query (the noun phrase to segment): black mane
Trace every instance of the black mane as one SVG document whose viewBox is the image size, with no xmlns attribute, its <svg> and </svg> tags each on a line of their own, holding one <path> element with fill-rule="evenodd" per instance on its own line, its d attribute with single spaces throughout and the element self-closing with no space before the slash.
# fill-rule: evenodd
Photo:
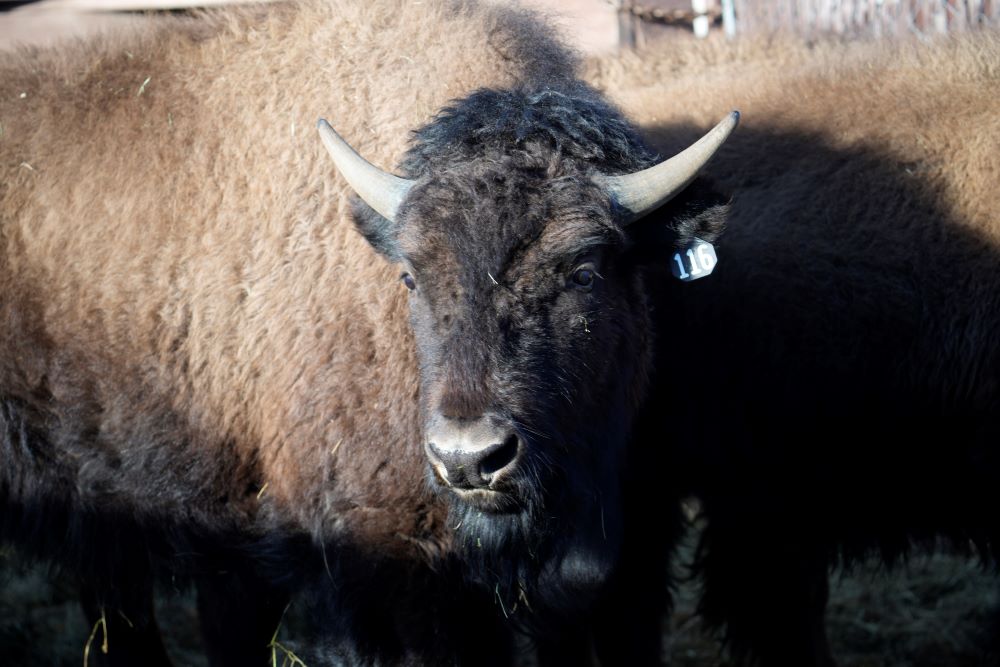
<svg viewBox="0 0 1000 667">
<path fill-rule="evenodd" d="M 560 160 L 589 165 L 608 173 L 625 173 L 649 166 L 657 157 L 644 143 L 618 110 L 593 89 L 578 80 L 560 85 L 540 85 L 506 90 L 480 89 L 442 109 L 430 123 L 414 131 L 412 145 L 400 165 L 401 170 L 408 178 L 418 178 L 433 169 L 440 169 L 494 152 L 545 152 L 558 156 Z"/>
</svg>

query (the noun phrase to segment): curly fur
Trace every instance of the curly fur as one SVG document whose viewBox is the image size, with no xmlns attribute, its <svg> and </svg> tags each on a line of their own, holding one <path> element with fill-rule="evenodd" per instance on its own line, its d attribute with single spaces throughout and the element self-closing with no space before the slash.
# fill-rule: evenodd
<svg viewBox="0 0 1000 667">
<path fill-rule="evenodd" d="M 175 18 L 94 41 L 4 56 L 0 71 L 8 94 L 0 106 L 3 127 L 0 193 L 3 437 L 0 476 L 3 539 L 69 566 L 101 593 L 101 603 L 137 614 L 128 594 L 158 572 L 196 575 L 207 590 L 220 561 L 254 579 L 268 564 L 236 566 L 241 548 L 265 561 L 259 541 L 302 534 L 325 547 L 322 556 L 300 556 L 325 572 L 375 558 L 401 582 L 449 549 L 443 511 L 424 485 L 413 344 L 394 270 L 374 256 L 349 220 L 346 186 L 337 180 L 312 131 L 317 115 L 328 114 L 361 151 L 377 162 L 392 164 L 414 128 L 449 100 L 481 86 L 505 87 L 530 77 L 566 78 L 575 62 L 529 15 L 465 3 L 313 3 L 211 12 L 194 20 Z M 245 664 L 246 648 L 225 655 L 226 642 L 245 638 L 220 638 L 219 663 Z M 221 581 L 233 615 L 249 603 Z M 261 649 L 278 619 L 271 609 L 262 621 Z M 253 624 L 234 630 L 252 635 Z"/>
<path fill-rule="evenodd" d="M 148 590 L 155 577 L 193 576 L 212 664 L 259 664 L 289 594 L 299 589 L 317 623 L 316 662 L 384 664 L 504 661 L 512 648 L 499 618 L 519 600 L 554 660 L 578 661 L 560 650 L 567 631 L 588 627 L 590 609 L 611 594 L 619 552 L 630 553 L 622 528 L 625 437 L 645 390 L 651 335 L 639 251 L 616 224 L 609 199 L 589 179 L 595 171 L 618 173 L 650 164 L 654 157 L 614 108 L 576 77 L 576 60 L 530 14 L 466 2 L 318 1 L 173 18 L 90 42 L 3 56 L 0 153 L 0 539 L 68 566 L 86 582 L 87 610 L 119 609 L 136 627 L 109 613 L 112 664 L 167 664 L 161 647 L 143 655 L 153 624 Z M 436 361 L 458 382 L 477 380 L 538 438 L 519 484 L 525 512 L 486 518 L 432 492 L 424 479 L 421 406 L 442 397 Z M 322 153 L 312 128 L 319 115 L 327 115 L 355 148 L 378 165 L 400 164 L 422 184 L 407 203 L 408 222 L 397 230 L 355 202 Z M 388 259 L 434 264 L 439 288 L 460 273 L 472 298 L 462 313 L 494 313 L 475 337 L 433 336 L 434 320 L 414 315 L 414 337 L 396 267 L 376 258 L 353 222 Z M 565 296 L 563 273 L 583 250 L 605 258 L 608 287 L 591 298 Z M 659 218 L 669 243 L 700 228 L 709 236 L 722 228 L 717 200 L 708 215 L 690 198 Z M 508 291 L 496 296 L 473 266 L 492 267 Z M 656 660 L 655 646 L 643 645 L 643 660 Z M 479 401 L 474 390 L 448 400 Z"/>
</svg>

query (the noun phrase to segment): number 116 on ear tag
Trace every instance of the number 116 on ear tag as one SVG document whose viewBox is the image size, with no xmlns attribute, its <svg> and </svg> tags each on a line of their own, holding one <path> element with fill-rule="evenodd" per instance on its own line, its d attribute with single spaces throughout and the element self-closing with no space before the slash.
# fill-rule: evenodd
<svg viewBox="0 0 1000 667">
<path fill-rule="evenodd" d="M 684 282 L 691 281 L 708 276 L 712 273 L 718 262 L 717 256 L 713 244 L 696 239 L 674 254 L 671 260 L 671 270 L 673 275 Z"/>
</svg>

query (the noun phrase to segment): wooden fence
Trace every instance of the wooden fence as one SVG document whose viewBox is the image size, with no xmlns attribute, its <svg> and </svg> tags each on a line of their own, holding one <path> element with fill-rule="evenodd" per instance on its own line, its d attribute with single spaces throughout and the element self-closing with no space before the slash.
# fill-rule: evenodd
<svg viewBox="0 0 1000 667">
<path fill-rule="evenodd" d="M 985 27 L 1000 28 L 1000 0 L 696 0 L 681 3 L 675 0 L 607 0 L 617 5 L 623 18 L 622 45 L 636 42 L 628 33 L 643 30 L 642 25 L 656 23 L 692 27 L 697 35 L 706 37 L 710 30 L 723 29 L 727 35 L 793 32 L 809 36 L 821 34 L 870 35 L 874 36 L 913 33 L 927 35 L 964 31 Z"/>
<path fill-rule="evenodd" d="M 966 31 L 985 26 L 1000 27 L 1000 0 L 733 0 L 736 33 L 791 31 L 809 35 L 819 33 L 883 35 L 913 32 L 924 35 Z"/>
</svg>

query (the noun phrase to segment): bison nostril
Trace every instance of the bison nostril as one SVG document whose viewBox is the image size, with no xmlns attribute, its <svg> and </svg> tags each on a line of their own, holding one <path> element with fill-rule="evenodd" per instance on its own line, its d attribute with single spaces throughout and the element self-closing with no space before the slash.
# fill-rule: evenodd
<svg viewBox="0 0 1000 667">
<path fill-rule="evenodd" d="M 453 419 L 448 419 L 430 429 L 424 446 L 434 477 L 446 486 L 459 491 L 484 490 L 494 488 L 497 480 L 513 471 L 520 455 L 523 443 L 512 428 L 494 425 L 490 420 L 482 419 L 466 424 Z"/>
<path fill-rule="evenodd" d="M 479 463 L 479 475 L 486 480 L 491 480 L 497 472 L 507 467 L 516 459 L 519 448 L 519 440 L 515 433 L 510 433 L 501 444 L 490 451 Z"/>
</svg>

